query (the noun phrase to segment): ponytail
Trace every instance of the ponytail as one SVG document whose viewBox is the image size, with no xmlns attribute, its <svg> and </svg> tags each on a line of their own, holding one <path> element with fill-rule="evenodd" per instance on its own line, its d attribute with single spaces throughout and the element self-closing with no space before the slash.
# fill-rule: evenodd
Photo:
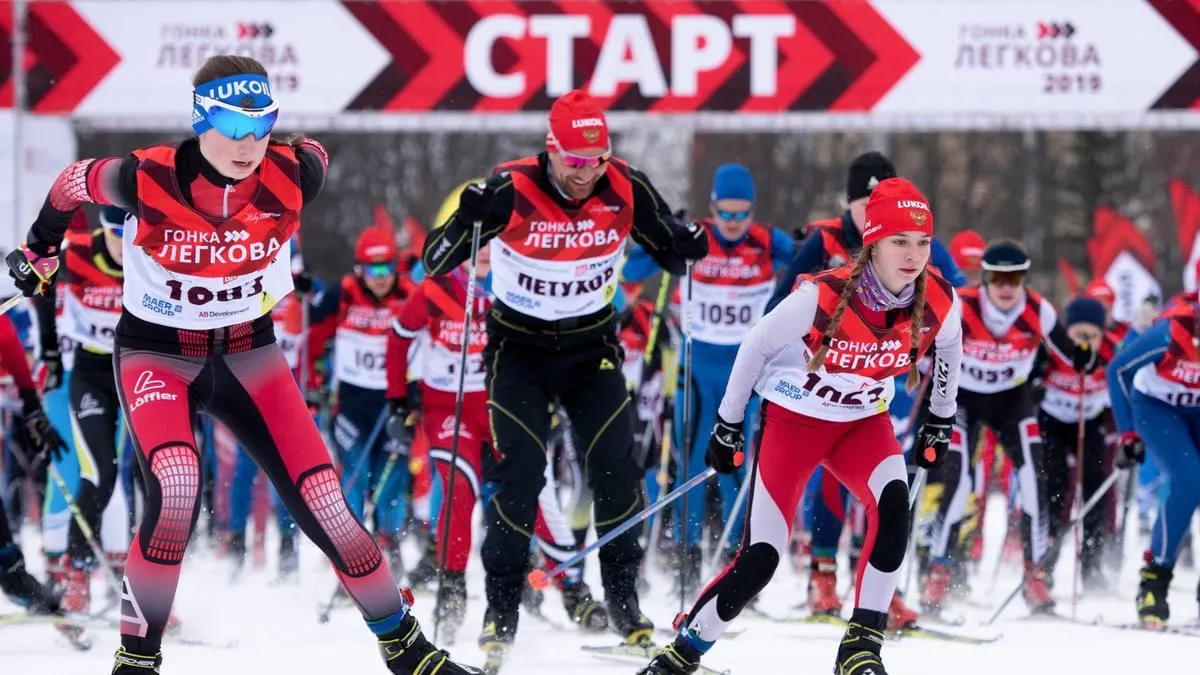
<svg viewBox="0 0 1200 675">
<path fill-rule="evenodd" d="M 918 388 L 921 378 L 917 363 L 919 354 L 920 338 L 926 299 L 925 295 L 928 272 L 927 266 L 914 281 L 914 293 L 912 307 L 910 345 L 910 363 L 908 375 L 905 386 L 906 390 L 911 393 Z"/>
</svg>

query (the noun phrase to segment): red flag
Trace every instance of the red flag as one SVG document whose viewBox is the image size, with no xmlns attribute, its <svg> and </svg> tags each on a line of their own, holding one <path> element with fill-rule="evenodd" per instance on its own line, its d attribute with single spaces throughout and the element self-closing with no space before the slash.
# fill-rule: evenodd
<svg viewBox="0 0 1200 675">
<path fill-rule="evenodd" d="M 374 209 L 373 227 L 379 228 L 389 232 L 395 232 L 396 229 L 393 221 L 387 211 L 385 206 L 381 205 L 377 205 Z"/>
<path fill-rule="evenodd" d="M 1092 278 L 1103 278 L 1114 260 L 1123 252 L 1128 252 L 1152 274 L 1156 269 L 1156 258 L 1153 250 L 1142 231 L 1129 219 L 1110 207 L 1098 207 L 1094 214 L 1094 230 L 1096 234 L 1087 241 L 1087 248 L 1092 268 Z"/>
<path fill-rule="evenodd" d="M 1068 292 L 1071 297 L 1079 295 L 1081 288 L 1077 273 L 1068 261 L 1064 257 L 1059 257 L 1058 262 L 1060 273 L 1067 286 Z"/>
<path fill-rule="evenodd" d="M 1180 179 L 1176 178 L 1169 181 L 1169 187 L 1181 251 L 1185 253 L 1185 257 L 1189 259 L 1197 235 L 1200 231 L 1200 198 L 1190 186 Z"/>
</svg>

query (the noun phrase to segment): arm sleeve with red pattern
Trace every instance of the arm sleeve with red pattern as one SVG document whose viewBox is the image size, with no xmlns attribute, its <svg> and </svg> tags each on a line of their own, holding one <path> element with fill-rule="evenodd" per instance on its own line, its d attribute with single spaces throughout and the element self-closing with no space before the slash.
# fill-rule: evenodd
<svg viewBox="0 0 1200 675">
<path fill-rule="evenodd" d="M 0 315 L 0 366 L 10 374 L 17 389 L 23 392 L 36 390 L 23 346 L 17 332 L 10 319 L 6 316 Z"/>
<path fill-rule="evenodd" d="M 53 184 L 41 209 L 26 238 L 28 248 L 41 257 L 49 257 L 57 253 L 75 212 L 83 204 L 114 205 L 136 213 L 137 197 L 136 176 L 138 161 L 135 157 L 122 158 L 108 157 L 99 159 L 83 159 L 72 164 L 62 171 Z"/>
<path fill-rule="evenodd" d="M 935 356 L 930 391 L 929 411 L 933 414 L 944 418 L 953 417 L 957 409 L 958 383 L 961 365 L 962 349 L 962 306 L 957 294 L 953 293 L 953 302 L 946 316 L 942 318 L 942 322 L 934 342 Z"/>
<path fill-rule="evenodd" d="M 405 398 L 407 391 L 408 367 L 408 356 L 413 342 L 420 330 L 425 327 L 429 319 L 423 284 L 420 284 L 406 300 L 397 314 L 393 317 L 389 334 L 386 360 L 388 384 L 386 398 L 390 400 Z"/>
</svg>

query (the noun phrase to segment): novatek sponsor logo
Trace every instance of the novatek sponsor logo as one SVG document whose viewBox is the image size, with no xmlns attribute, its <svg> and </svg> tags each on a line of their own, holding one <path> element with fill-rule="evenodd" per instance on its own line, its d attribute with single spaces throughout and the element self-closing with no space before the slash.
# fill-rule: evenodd
<svg viewBox="0 0 1200 675">
<path fill-rule="evenodd" d="M 165 230 L 163 234 L 166 241 L 170 242 L 159 247 L 153 254 L 157 260 L 175 263 L 196 264 L 237 264 L 265 260 L 273 257 L 280 249 L 282 245 L 278 239 L 271 237 L 265 242 L 257 241 L 246 243 L 230 241 L 234 239 L 243 240 L 249 237 L 248 233 L 241 231 L 224 232 L 221 236 L 216 232 L 200 232 L 180 230 Z"/>
<path fill-rule="evenodd" d="M 524 273 L 518 274 L 518 283 L 524 289 L 536 295 L 555 297 L 566 297 L 585 294 L 598 291 L 614 277 L 614 269 L 610 267 L 601 274 L 584 280 L 564 281 L 556 281 L 537 279 Z"/>
</svg>

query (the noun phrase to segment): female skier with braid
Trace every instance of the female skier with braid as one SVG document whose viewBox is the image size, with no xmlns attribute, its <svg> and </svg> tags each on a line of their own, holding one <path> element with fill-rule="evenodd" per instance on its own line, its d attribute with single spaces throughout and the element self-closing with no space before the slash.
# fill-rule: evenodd
<svg viewBox="0 0 1200 675">
<path fill-rule="evenodd" d="M 894 392 L 893 376 L 907 372 L 910 390 L 920 381 L 915 363 L 931 348 L 937 349 L 929 416 L 919 435 L 918 463 L 925 468 L 937 464 L 947 451 L 956 402 L 961 336 L 959 300 L 950 284 L 928 268 L 933 221 L 926 198 L 908 181 L 891 177 L 874 188 L 867 205 L 863 245 L 854 265 L 800 278 L 797 288 L 751 330 L 739 350 L 708 447 L 707 463 L 721 472 L 731 472 L 742 460 L 744 407 L 754 389 L 766 400 L 760 445 L 755 455 L 745 535 L 736 559 L 702 592 L 691 612 L 676 619 L 677 637 L 640 675 L 686 675 L 696 671 L 700 659 L 740 611 L 767 585 L 788 545 L 791 519 L 811 473 L 821 464 L 867 507 L 869 527 L 857 576 L 856 606 L 836 656 L 836 675 L 886 675 L 879 653 L 908 535 L 908 491 L 906 466 L 887 411 Z"/>
</svg>

